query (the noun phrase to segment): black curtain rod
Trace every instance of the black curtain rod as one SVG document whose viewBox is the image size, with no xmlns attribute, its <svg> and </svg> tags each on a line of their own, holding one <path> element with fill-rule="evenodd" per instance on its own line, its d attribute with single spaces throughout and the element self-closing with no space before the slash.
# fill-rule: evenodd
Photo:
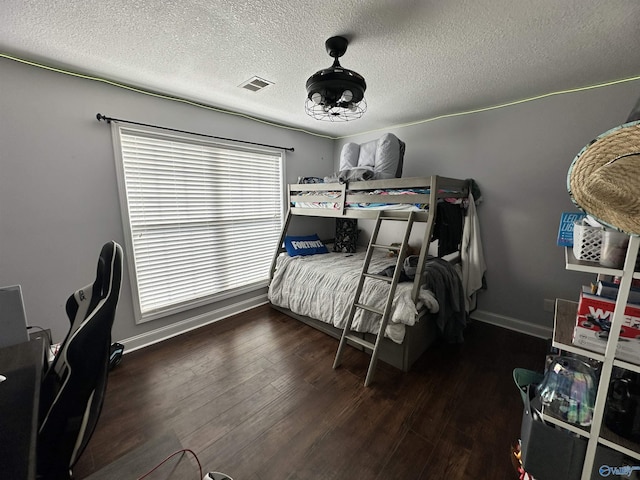
<svg viewBox="0 0 640 480">
<path fill-rule="evenodd" d="M 247 141 L 216 136 L 171 128 L 137 122 L 109 117 L 107 117 L 99 113 L 96 116 L 98 121 L 105 120 L 108 124 L 112 121 L 161 129 L 176 132 L 189 134 L 221 140 L 236 142 L 253 145 L 274 148 L 294 152 L 294 147 L 284 147 Z"/>
</svg>

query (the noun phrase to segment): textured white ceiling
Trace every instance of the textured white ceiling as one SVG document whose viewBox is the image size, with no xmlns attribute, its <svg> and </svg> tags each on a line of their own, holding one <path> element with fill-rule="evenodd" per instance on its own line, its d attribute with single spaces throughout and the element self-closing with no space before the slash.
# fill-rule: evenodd
<svg viewBox="0 0 640 480">
<path fill-rule="evenodd" d="M 204 103 L 315 132 L 339 137 L 545 94 L 640 75 L 640 0 L 389 0 L 288 0 L 249 1 L 235 0 L 1 0 L 0 5 L 0 53 L 10 55 Z M 346 35 L 351 42 L 340 64 L 366 77 L 368 110 L 361 119 L 345 123 L 320 122 L 304 114 L 305 82 L 309 76 L 333 62 L 324 49 L 324 40 L 333 35 Z M 237 87 L 255 75 L 275 83 L 256 93 Z M 105 108 L 105 113 L 117 117 L 118 113 Z"/>
</svg>

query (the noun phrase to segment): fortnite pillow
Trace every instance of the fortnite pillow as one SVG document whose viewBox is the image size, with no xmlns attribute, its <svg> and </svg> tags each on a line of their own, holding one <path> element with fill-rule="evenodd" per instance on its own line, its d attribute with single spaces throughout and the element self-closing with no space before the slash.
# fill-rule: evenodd
<svg viewBox="0 0 640 480">
<path fill-rule="evenodd" d="M 286 236 L 284 241 L 286 250 L 289 256 L 296 256 L 320 254 L 329 252 L 327 248 L 319 238 L 317 234 L 302 236 Z"/>
</svg>

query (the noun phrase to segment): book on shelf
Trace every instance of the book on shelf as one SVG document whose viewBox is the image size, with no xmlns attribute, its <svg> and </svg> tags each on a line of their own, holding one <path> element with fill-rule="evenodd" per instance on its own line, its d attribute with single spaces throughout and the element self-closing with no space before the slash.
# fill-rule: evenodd
<svg viewBox="0 0 640 480">
<path fill-rule="evenodd" d="M 576 321 L 572 341 L 574 345 L 600 353 L 604 353 L 609 335 L 611 324 L 616 303 L 614 299 L 591 293 L 591 287 L 583 286 L 578 305 Z M 640 364 L 640 305 L 628 303 L 625 309 L 623 321 L 620 332 L 618 345 L 616 353 L 616 357 L 633 363 Z"/>
<path fill-rule="evenodd" d="M 606 338 L 598 337 L 598 332 L 578 327 L 575 327 L 572 342 L 574 345 L 597 353 L 604 354 L 607 342 Z M 620 337 L 616 351 L 615 357 L 621 360 L 640 365 L 640 341 L 635 339 L 628 339 Z"/>
<path fill-rule="evenodd" d="M 575 212 L 563 212 L 561 215 L 557 239 L 557 245 L 560 246 L 573 247 L 573 232 L 575 223 L 587 216 L 585 215 L 587 214 Z"/>
<path fill-rule="evenodd" d="M 596 287 L 596 295 L 609 298 L 614 300 L 617 298 L 619 290 L 619 284 L 612 282 L 602 281 L 598 281 Z M 629 291 L 628 303 L 640 304 L 640 287 L 636 287 L 632 286 Z"/>
</svg>

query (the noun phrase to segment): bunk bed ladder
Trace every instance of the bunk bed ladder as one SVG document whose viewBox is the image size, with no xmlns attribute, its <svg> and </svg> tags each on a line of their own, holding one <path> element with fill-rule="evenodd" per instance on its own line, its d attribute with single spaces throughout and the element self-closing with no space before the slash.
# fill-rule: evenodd
<svg viewBox="0 0 640 480">
<path fill-rule="evenodd" d="M 340 364 L 343 351 L 347 341 L 351 342 L 371 350 L 371 357 L 364 385 L 368 387 L 372 380 L 377 362 L 379 348 L 391 315 L 394 296 L 401 274 L 411 232 L 414 221 L 414 212 L 408 212 L 380 211 L 377 217 L 375 227 L 372 233 L 354 297 L 346 324 L 342 334 L 334 362 L 333 369 L 337 368 Z M 375 337 L 375 344 L 359 336 L 357 332 L 350 330 L 358 308 L 381 315 L 380 327 Z M 360 303 L 360 298 L 366 278 L 376 281 L 383 281 L 390 284 L 389 290 L 383 310 Z M 397 259 L 393 276 L 391 277 L 374 274 L 368 272 L 374 249 L 382 249 L 396 252 Z M 400 246 L 394 245 L 382 245 L 377 243 L 378 234 L 383 221 L 399 221 L 406 222 L 406 226 L 403 240 Z"/>
</svg>

